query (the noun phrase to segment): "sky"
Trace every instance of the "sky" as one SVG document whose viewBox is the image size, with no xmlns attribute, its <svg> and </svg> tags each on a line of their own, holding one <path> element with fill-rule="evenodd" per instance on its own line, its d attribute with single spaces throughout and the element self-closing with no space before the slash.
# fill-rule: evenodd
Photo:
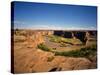
<svg viewBox="0 0 100 75">
<path fill-rule="evenodd" d="M 12 10 L 14 14 L 12 17 L 14 18 L 11 21 L 14 25 L 15 30 L 16 28 L 23 29 L 46 29 L 63 30 L 96 30 L 97 28 L 97 7 L 95 6 L 85 6 L 75 5 L 59 4 L 53 4 L 41 3 L 25 2 L 14 2 L 14 5 L 11 6 L 14 7 L 14 10 Z"/>
</svg>

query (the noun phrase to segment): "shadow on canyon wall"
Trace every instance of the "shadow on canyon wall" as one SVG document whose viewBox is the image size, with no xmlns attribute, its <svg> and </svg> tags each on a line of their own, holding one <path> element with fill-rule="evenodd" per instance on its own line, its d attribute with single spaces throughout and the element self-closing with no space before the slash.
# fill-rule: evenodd
<svg viewBox="0 0 100 75">
<path fill-rule="evenodd" d="M 87 40 L 91 37 L 93 37 L 97 38 L 97 31 L 87 31 L 83 30 L 85 31 L 54 31 L 54 35 L 61 36 L 67 38 L 76 38 L 83 42 L 83 44 L 86 44 Z"/>
</svg>

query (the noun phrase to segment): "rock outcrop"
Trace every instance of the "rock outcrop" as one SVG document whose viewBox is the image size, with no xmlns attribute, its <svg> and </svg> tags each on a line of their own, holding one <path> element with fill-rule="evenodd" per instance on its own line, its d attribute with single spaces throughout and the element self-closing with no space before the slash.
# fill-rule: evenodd
<svg viewBox="0 0 100 75">
<path fill-rule="evenodd" d="M 56 71 L 60 71 L 75 70 L 80 70 L 87 69 L 91 68 L 92 63 L 90 63 L 92 62 L 85 58 L 77 58 L 71 57 L 57 56 L 53 56 L 55 55 L 49 52 L 48 52 L 38 51 L 44 54 L 40 54 L 42 55 L 40 56 L 39 57 L 39 53 L 36 53 L 37 57 L 38 56 L 39 59 L 40 57 L 41 61 L 39 60 L 36 61 L 38 62 L 34 64 L 34 67 L 32 67 L 32 71 L 37 72 L 47 72 Z M 55 58 L 51 60 L 53 61 L 48 62 L 47 59 L 48 61 L 48 57 L 53 57 Z"/>
<path fill-rule="evenodd" d="M 90 31 L 86 30 L 82 31 L 71 31 L 57 30 L 34 30 L 36 31 L 28 30 L 26 31 L 22 30 L 18 30 L 20 31 L 15 31 L 16 36 L 17 35 L 21 35 L 26 37 L 29 42 L 32 41 L 32 43 L 34 39 L 34 43 L 37 42 L 38 43 L 42 43 L 44 39 L 43 38 L 44 35 L 54 35 L 61 36 L 67 38 L 71 38 L 78 39 L 84 43 L 82 44 L 86 44 L 86 42 L 92 38 L 97 38 L 97 31 Z M 20 32 L 20 33 L 19 34 L 19 32 Z"/>
<path fill-rule="evenodd" d="M 61 31 L 59 30 L 57 31 L 58 30 L 54 31 L 54 35 L 61 36 L 67 38 L 71 38 L 78 39 L 84 43 L 82 44 L 86 44 L 87 40 L 91 38 L 92 37 L 96 38 L 97 36 L 97 31 L 92 30 L 94 31 L 83 30 L 85 31 Z"/>
</svg>

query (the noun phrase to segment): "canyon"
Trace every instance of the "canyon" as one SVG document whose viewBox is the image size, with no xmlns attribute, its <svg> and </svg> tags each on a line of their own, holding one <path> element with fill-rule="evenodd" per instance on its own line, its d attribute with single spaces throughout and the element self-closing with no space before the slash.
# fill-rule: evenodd
<svg viewBox="0 0 100 75">
<path fill-rule="evenodd" d="M 51 52 L 54 51 L 61 52 L 66 51 L 68 52 L 74 50 L 78 50 L 82 48 L 89 47 L 93 45 L 97 45 L 97 31 L 95 30 L 61 30 L 31 30 L 19 29 L 15 29 L 17 30 L 12 30 L 12 46 L 13 46 L 11 51 L 12 57 L 12 62 L 13 72 L 16 73 L 25 73 L 30 72 L 28 73 L 43 72 L 61 71 L 75 70 L 92 69 L 98 68 L 97 67 L 97 55 L 91 56 L 90 57 L 92 58 L 88 59 L 85 57 L 77 57 L 63 56 L 57 55 L 56 57 L 55 53 Z M 39 48 L 38 47 L 39 43 L 40 45 L 41 43 L 51 48 L 53 50 L 51 51 L 45 51 Z"/>
</svg>

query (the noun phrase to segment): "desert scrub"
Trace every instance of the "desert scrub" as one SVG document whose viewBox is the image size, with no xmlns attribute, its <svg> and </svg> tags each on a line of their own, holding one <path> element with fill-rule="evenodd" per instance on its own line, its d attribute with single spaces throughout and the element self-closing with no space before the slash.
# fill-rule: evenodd
<svg viewBox="0 0 100 75">
<path fill-rule="evenodd" d="M 82 42 L 78 39 L 69 38 L 65 38 L 60 36 L 52 35 L 53 36 L 49 36 L 51 42 L 62 43 L 68 43 L 73 45 L 74 44 L 82 44 Z"/>
<path fill-rule="evenodd" d="M 94 46 L 83 48 L 82 48 L 79 50 L 74 50 L 67 52 L 66 51 L 62 52 L 57 52 L 56 50 L 55 55 L 65 56 L 74 57 L 84 57 L 88 58 L 90 55 L 95 56 L 97 51 L 97 48 L 94 44 Z"/>
<path fill-rule="evenodd" d="M 78 39 L 69 38 L 65 38 L 61 41 L 65 43 L 76 44 L 82 44 L 82 42 Z"/>
<path fill-rule="evenodd" d="M 48 57 L 47 62 L 51 62 L 54 58 L 54 56 L 50 56 L 52 57 Z"/>
<path fill-rule="evenodd" d="M 66 47 L 67 46 L 65 42 L 64 44 L 63 41 L 60 45 L 60 47 Z"/>
<path fill-rule="evenodd" d="M 52 49 L 48 47 L 44 44 L 42 43 L 37 46 L 37 47 L 42 50 L 46 51 L 50 51 Z"/>
<path fill-rule="evenodd" d="M 19 29 L 15 29 L 14 32 L 15 35 L 22 36 L 26 36 L 27 34 L 27 32 L 23 30 Z"/>
<path fill-rule="evenodd" d="M 53 42 L 60 43 L 61 41 L 61 37 L 53 35 L 52 36 L 48 36 L 50 37 L 50 41 Z"/>
</svg>

